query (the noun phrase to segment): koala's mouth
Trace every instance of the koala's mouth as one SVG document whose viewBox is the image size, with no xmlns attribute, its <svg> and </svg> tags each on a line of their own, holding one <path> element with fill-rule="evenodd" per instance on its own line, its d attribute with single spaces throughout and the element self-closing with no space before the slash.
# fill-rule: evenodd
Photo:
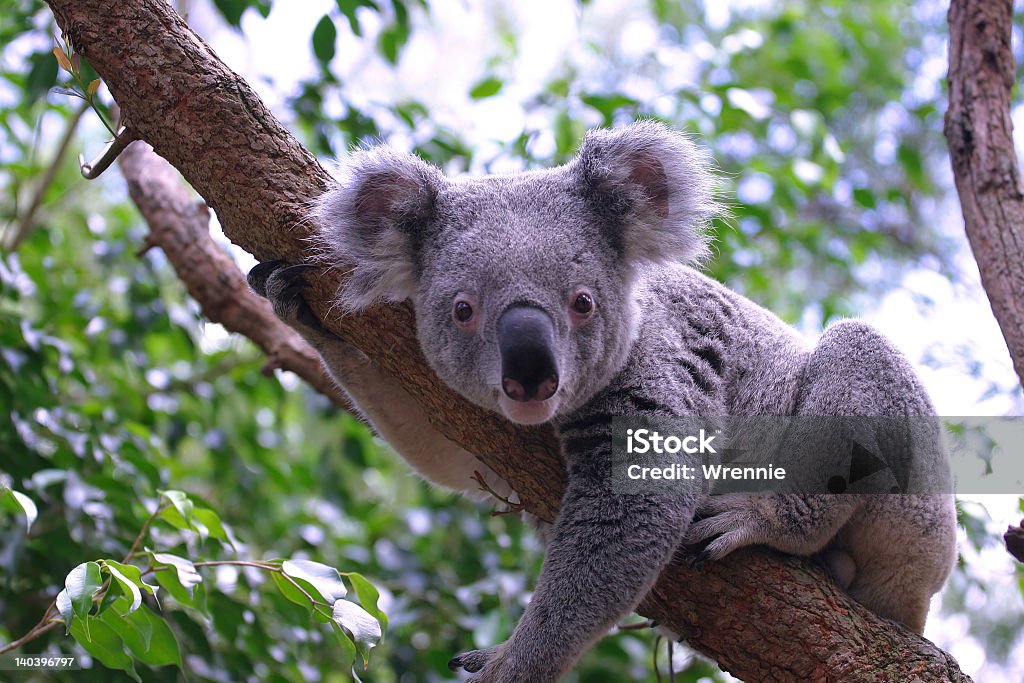
<svg viewBox="0 0 1024 683">
<path fill-rule="evenodd" d="M 498 403 L 503 414 L 511 421 L 519 424 L 528 425 L 540 424 L 548 421 L 556 415 L 561 401 L 561 396 L 556 394 L 544 400 L 516 401 L 503 395 L 499 396 Z"/>
</svg>

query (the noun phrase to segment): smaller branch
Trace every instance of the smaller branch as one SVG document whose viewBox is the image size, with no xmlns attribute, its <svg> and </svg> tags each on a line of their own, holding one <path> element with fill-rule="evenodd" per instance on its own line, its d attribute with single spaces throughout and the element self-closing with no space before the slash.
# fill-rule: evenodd
<svg viewBox="0 0 1024 683">
<path fill-rule="evenodd" d="M 280 567 L 270 563 L 245 560 L 218 560 L 216 561 L 208 561 L 194 562 L 192 566 L 199 567 L 206 567 L 230 565 L 251 567 L 267 571 L 279 571 Z"/>
<path fill-rule="evenodd" d="M 93 161 L 86 162 L 83 155 L 79 155 L 79 163 L 82 176 L 89 181 L 99 177 L 137 137 L 133 129 L 122 125 L 111 141 Z"/>
<path fill-rule="evenodd" d="M 494 510 L 489 514 L 493 517 L 520 513 L 527 508 L 524 503 L 512 501 L 509 497 L 499 494 L 487 483 L 485 478 L 480 471 L 474 470 L 473 474 L 471 478 L 478 483 L 480 489 L 505 504 L 507 508 L 503 510 Z"/>
<path fill-rule="evenodd" d="M 35 216 L 42 204 L 43 197 L 55 179 L 58 170 L 66 154 L 78 125 L 83 115 L 89 108 L 89 104 L 85 103 L 73 112 L 67 122 L 64 134 L 59 142 L 56 153 L 36 187 L 28 207 L 18 220 L 16 227 L 10 238 L 6 241 L 6 246 L 9 251 L 16 251 L 20 245 L 35 226 Z"/>
<path fill-rule="evenodd" d="M 147 535 L 149 528 L 161 511 L 168 507 L 158 503 L 155 509 L 147 518 L 122 561 L 122 564 L 126 564 L 136 553 L 140 545 Z"/>
<path fill-rule="evenodd" d="M 339 406 L 347 408 L 349 403 L 344 393 L 333 381 L 323 366 L 319 354 L 297 333 L 276 317 L 268 301 L 252 292 L 235 262 L 209 235 L 209 212 L 204 204 L 198 204 L 181 180 L 177 171 L 142 142 L 130 144 L 120 157 L 120 166 L 132 198 L 151 230 L 140 252 L 144 252 L 155 246 L 160 247 L 208 319 L 252 340 L 269 357 L 263 372 L 268 374 L 278 368 L 292 371 Z"/>
<path fill-rule="evenodd" d="M 14 650 L 48 632 L 56 628 L 62 622 L 54 621 L 48 621 L 50 612 L 50 608 L 48 608 L 40 622 L 20 638 L 4 646 L 0 647 L 0 654 L 6 653 Z"/>
</svg>

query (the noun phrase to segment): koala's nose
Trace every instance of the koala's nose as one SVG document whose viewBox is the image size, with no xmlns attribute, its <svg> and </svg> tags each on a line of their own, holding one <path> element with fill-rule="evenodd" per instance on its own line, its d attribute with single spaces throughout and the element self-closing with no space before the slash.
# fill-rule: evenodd
<svg viewBox="0 0 1024 683">
<path fill-rule="evenodd" d="M 554 352 L 555 344 L 554 326 L 550 317 L 541 309 L 527 305 L 514 305 L 506 310 L 499 318 L 497 324 L 497 334 L 502 366 L 502 387 L 506 396 L 516 401 L 545 400 L 553 396 L 559 386 L 558 370 Z"/>
</svg>

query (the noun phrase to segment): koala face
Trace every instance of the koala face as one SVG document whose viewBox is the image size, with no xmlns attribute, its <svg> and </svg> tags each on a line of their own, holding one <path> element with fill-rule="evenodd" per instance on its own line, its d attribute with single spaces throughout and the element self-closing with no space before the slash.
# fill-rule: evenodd
<svg viewBox="0 0 1024 683">
<path fill-rule="evenodd" d="M 420 255 L 420 274 L 414 299 L 419 339 L 431 366 L 446 383 L 474 402 L 500 412 L 513 421 L 529 424 L 544 422 L 579 405 L 608 381 L 625 359 L 635 325 L 629 294 L 629 269 L 610 247 L 568 173 L 557 170 L 521 176 L 483 178 L 450 183 L 436 197 L 437 220 L 445 227 L 424 242 Z"/>
<path fill-rule="evenodd" d="M 420 342 L 427 359 L 442 380 L 470 400 L 522 424 L 542 423 L 578 408 L 609 383 L 625 362 L 643 312 L 635 311 L 630 289 L 638 266 L 647 261 L 690 261 L 704 252 L 701 228 L 715 209 L 702 156 L 684 136 L 647 121 L 618 131 L 594 131 L 585 139 L 575 160 L 550 170 L 503 176 L 450 179 L 418 159 L 381 147 L 356 154 L 345 167 L 346 177 L 320 200 L 317 215 L 328 257 L 353 267 L 339 296 L 343 307 L 355 311 L 379 300 L 413 299 Z"/>
</svg>

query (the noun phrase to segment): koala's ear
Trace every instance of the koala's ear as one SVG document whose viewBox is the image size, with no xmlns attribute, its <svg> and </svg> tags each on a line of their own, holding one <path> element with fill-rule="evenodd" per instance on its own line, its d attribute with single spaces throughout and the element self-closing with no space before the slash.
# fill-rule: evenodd
<svg viewBox="0 0 1024 683">
<path fill-rule="evenodd" d="M 357 152 L 341 165 L 339 182 L 318 199 L 314 211 L 325 255 L 333 261 L 353 266 L 339 294 L 340 305 L 349 310 L 360 310 L 379 300 L 401 301 L 415 294 L 418 278 L 417 253 L 425 232 L 433 220 L 438 189 L 446 180 L 439 170 L 414 156 L 399 153 L 385 145 Z"/>
<path fill-rule="evenodd" d="M 573 163 L 585 197 L 613 247 L 631 264 L 643 260 L 658 262 L 675 261 L 686 263 L 699 260 L 707 254 L 706 227 L 719 208 L 713 197 L 714 176 L 711 172 L 708 154 L 700 149 L 686 136 L 654 121 L 641 121 L 624 128 L 592 130 L 587 134 Z"/>
</svg>

